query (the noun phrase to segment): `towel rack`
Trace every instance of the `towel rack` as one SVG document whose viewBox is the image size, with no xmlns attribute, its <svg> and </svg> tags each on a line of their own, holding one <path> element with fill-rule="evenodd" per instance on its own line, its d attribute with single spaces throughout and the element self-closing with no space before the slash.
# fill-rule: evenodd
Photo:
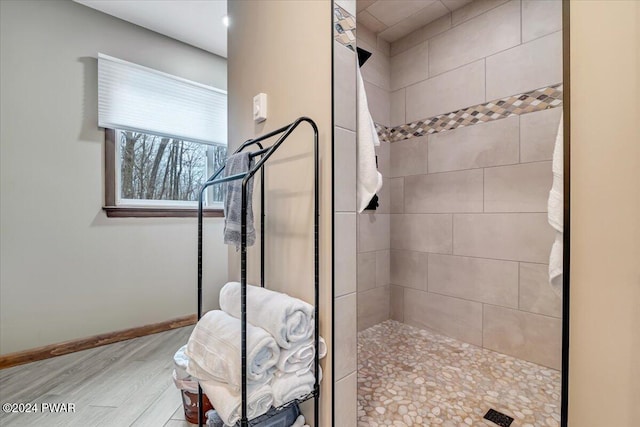
<svg viewBox="0 0 640 427">
<path fill-rule="evenodd" d="M 219 178 L 225 166 L 221 167 L 205 181 L 199 192 L 198 213 L 197 317 L 199 321 L 202 316 L 203 230 L 203 200 L 206 189 L 211 186 L 242 179 L 241 206 L 241 320 L 242 408 L 240 427 L 249 427 L 247 415 L 247 312 L 246 299 L 247 277 L 247 226 L 246 222 L 247 206 L 247 183 L 260 170 L 261 176 L 260 204 L 261 208 L 260 227 L 260 286 L 265 287 L 264 267 L 265 261 L 264 227 L 265 215 L 264 203 L 265 199 L 264 185 L 265 179 L 264 165 L 273 154 L 301 123 L 307 123 L 312 127 L 313 133 L 314 165 L 314 296 L 314 333 L 315 353 L 314 364 L 315 382 L 313 391 L 307 395 L 284 404 L 275 409 L 280 410 L 292 405 L 314 398 L 314 425 L 319 426 L 319 399 L 320 395 L 319 380 L 319 228 L 319 188 L 318 129 L 316 123 L 308 117 L 301 117 L 289 124 L 259 137 L 247 140 L 236 149 L 233 154 L 238 153 L 255 144 L 259 149 L 249 153 L 251 158 L 260 158 L 247 172 Z M 198 426 L 203 426 L 204 413 L 203 415 L 202 389 L 198 386 Z M 262 142 L 277 135 L 281 135 L 272 145 L 265 148 Z"/>
</svg>

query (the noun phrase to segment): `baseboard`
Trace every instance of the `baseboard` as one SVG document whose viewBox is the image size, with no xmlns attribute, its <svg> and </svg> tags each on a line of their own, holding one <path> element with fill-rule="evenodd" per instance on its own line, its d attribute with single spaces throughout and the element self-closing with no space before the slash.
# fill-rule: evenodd
<svg viewBox="0 0 640 427">
<path fill-rule="evenodd" d="M 197 320 L 197 316 L 195 314 L 157 323 L 88 337 L 45 346 L 4 355 L 0 355 L 0 370 L 32 362 L 76 352 L 135 338 L 179 328 L 195 324 Z"/>
</svg>

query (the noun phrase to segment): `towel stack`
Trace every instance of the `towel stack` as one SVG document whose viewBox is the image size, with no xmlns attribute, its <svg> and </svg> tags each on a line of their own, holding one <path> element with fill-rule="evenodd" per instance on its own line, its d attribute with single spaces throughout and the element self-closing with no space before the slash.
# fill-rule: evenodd
<svg viewBox="0 0 640 427">
<path fill-rule="evenodd" d="M 312 368 L 315 358 L 313 306 L 303 301 L 284 294 L 247 284 L 247 417 L 253 419 L 268 412 L 272 406 L 277 407 L 288 402 L 305 396 L 313 391 L 315 383 L 315 375 Z M 210 311 L 199 321 L 189 339 L 185 353 L 189 360 L 187 372 L 199 380 L 201 387 L 212 403 L 218 415 L 226 425 L 235 425 L 241 418 L 241 336 L 240 282 L 229 282 L 220 291 L 220 310 Z M 321 359 L 327 354 L 326 344 L 321 337 L 318 351 Z"/>
</svg>

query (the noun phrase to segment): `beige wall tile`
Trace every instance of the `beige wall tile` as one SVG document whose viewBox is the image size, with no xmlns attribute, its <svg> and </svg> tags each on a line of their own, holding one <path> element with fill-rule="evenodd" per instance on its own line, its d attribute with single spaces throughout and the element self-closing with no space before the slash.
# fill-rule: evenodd
<svg viewBox="0 0 640 427">
<path fill-rule="evenodd" d="M 370 113 L 374 122 L 387 126 L 390 126 L 390 94 L 388 90 L 382 89 L 374 84 L 365 81 L 364 84 Z"/>
<path fill-rule="evenodd" d="M 562 0 L 522 0 L 522 38 L 524 43 L 534 39 L 541 37 L 562 29 Z"/>
<path fill-rule="evenodd" d="M 560 318 L 562 315 L 562 298 L 553 291 L 549 283 L 548 265 L 544 264 L 538 264 L 520 263 L 520 279 L 519 308 L 522 310 Z"/>
<path fill-rule="evenodd" d="M 494 8 L 507 2 L 509 0 L 476 0 L 465 6 L 452 12 L 452 25 L 457 25 Z"/>
<path fill-rule="evenodd" d="M 374 34 L 387 28 L 387 25 L 381 22 L 369 12 L 365 10 L 357 14 L 357 18 L 358 30 L 364 26 Z"/>
<path fill-rule="evenodd" d="M 427 291 L 428 253 L 403 250 L 391 250 L 391 268 L 390 283 L 394 285 L 412 288 Z"/>
<path fill-rule="evenodd" d="M 357 258 L 358 262 L 357 267 L 357 289 L 359 293 L 376 287 L 376 252 L 362 252 L 357 254 Z"/>
<path fill-rule="evenodd" d="M 518 307 L 518 262 L 433 254 L 429 254 L 428 267 L 428 291 L 440 294 L 481 302 L 514 308 Z"/>
<path fill-rule="evenodd" d="M 434 21 L 391 43 L 391 48 L 390 55 L 393 56 L 398 54 L 432 37 L 445 31 L 451 27 L 451 14 L 447 14 L 439 18 Z"/>
<path fill-rule="evenodd" d="M 390 177 L 399 177 L 403 176 L 427 173 L 428 161 L 428 136 L 424 136 L 392 143 L 391 144 L 390 169 Z"/>
<path fill-rule="evenodd" d="M 391 90 L 394 91 L 408 86 L 428 78 L 428 42 L 425 41 L 391 58 Z"/>
<path fill-rule="evenodd" d="M 471 344 L 482 346 L 482 303 L 469 301 L 406 288 L 404 288 L 404 322 L 413 326 L 424 327 Z"/>
<path fill-rule="evenodd" d="M 358 250 L 361 252 L 366 252 L 380 250 L 389 249 L 390 245 L 390 214 L 360 214 L 358 223 L 359 225 L 359 243 Z"/>
<path fill-rule="evenodd" d="M 490 11 L 467 21 L 456 27 L 429 40 L 429 76 L 434 76 L 496 53 L 518 45 L 521 37 L 520 22 L 520 0 L 513 0 Z"/>
<path fill-rule="evenodd" d="M 348 295 L 336 298 L 334 304 L 334 321 L 335 327 L 334 348 L 333 346 L 335 367 L 334 374 L 336 379 L 340 379 L 356 370 L 357 366 L 357 314 L 356 294 L 353 293 Z"/>
<path fill-rule="evenodd" d="M 554 232 L 547 222 L 547 213 L 509 213 L 497 214 L 454 214 L 453 235 L 453 254 L 497 259 L 543 263 L 548 262 L 551 245 L 554 239 Z"/>
<path fill-rule="evenodd" d="M 356 242 L 356 213 L 335 213 L 334 220 L 335 233 L 334 237 L 335 245 L 335 263 L 334 267 L 335 279 L 335 296 L 340 296 L 356 291 L 357 271 Z"/>
<path fill-rule="evenodd" d="M 345 427 L 355 427 L 357 423 L 357 372 L 354 372 L 335 382 L 335 396 L 337 397 L 335 400 L 335 416 L 336 424 Z"/>
<path fill-rule="evenodd" d="M 436 20 L 428 24 L 422 28 L 422 36 L 424 40 L 430 39 L 444 32 L 451 28 L 452 14 L 447 14 Z"/>
<path fill-rule="evenodd" d="M 381 188 L 377 193 L 378 199 L 378 206 L 375 212 L 379 214 L 390 214 L 390 199 L 389 178 L 383 178 L 383 184 Z"/>
<path fill-rule="evenodd" d="M 392 42 L 400 39 L 412 32 L 417 31 L 422 27 L 424 27 L 424 23 L 438 19 L 449 14 L 449 10 L 439 1 L 431 2 L 422 1 L 422 5 L 427 5 L 410 16 L 385 30 L 380 33 L 382 37 Z"/>
<path fill-rule="evenodd" d="M 402 322 L 404 321 L 404 287 L 391 285 L 390 288 L 390 319 Z"/>
<path fill-rule="evenodd" d="M 483 212 L 483 173 L 482 168 L 464 171 L 408 176 L 404 178 L 405 213 L 440 213 L 463 212 Z"/>
<path fill-rule="evenodd" d="M 390 43 L 382 38 L 378 35 L 377 38 L 377 49 L 387 56 L 390 56 Z"/>
<path fill-rule="evenodd" d="M 560 120 L 562 113 L 562 108 L 554 108 L 527 114 L 520 116 L 520 150 L 521 162 L 527 162 L 547 160 L 552 160 L 554 147 Z"/>
<path fill-rule="evenodd" d="M 406 99 L 406 115 L 407 123 L 454 111 L 463 108 L 485 102 L 485 70 L 484 59 L 475 62 L 418 83 L 407 88 Z"/>
<path fill-rule="evenodd" d="M 372 53 L 372 55 L 360 69 L 362 74 L 363 80 L 377 86 L 382 89 L 388 91 L 390 90 L 390 63 L 389 58 L 380 51 L 376 49 L 377 42 L 375 38 L 370 49 L 365 46 L 361 46 Z"/>
<path fill-rule="evenodd" d="M 356 8 L 357 12 L 359 12 L 365 9 L 375 2 L 377 0 L 357 0 L 356 3 Z"/>
<path fill-rule="evenodd" d="M 356 208 L 356 136 L 355 132 L 350 131 L 339 128 L 335 128 L 334 155 L 335 169 L 334 180 L 334 211 L 341 212 L 347 211 L 354 212 Z"/>
<path fill-rule="evenodd" d="M 483 336 L 484 347 L 496 351 L 556 369 L 561 369 L 561 340 L 562 332 L 561 319 L 554 318 L 491 305 L 484 305 Z"/>
<path fill-rule="evenodd" d="M 448 214 L 393 214 L 391 221 L 391 249 L 401 249 L 418 251 L 423 252 L 448 253 L 452 253 L 452 215 Z"/>
<path fill-rule="evenodd" d="M 518 163 L 519 153 L 518 141 L 519 127 L 518 117 L 510 117 L 508 118 L 471 126 L 431 135 L 428 142 L 429 168 L 429 173 L 475 168 Z"/>
<path fill-rule="evenodd" d="M 390 301 L 390 290 L 389 286 L 384 286 L 367 291 L 358 293 L 358 302 L 357 306 L 358 314 L 358 332 L 389 319 Z M 336 328 L 339 326 L 336 323 Z"/>
<path fill-rule="evenodd" d="M 357 14 L 361 16 L 356 16 L 357 23 L 356 34 L 356 40 L 357 46 L 362 47 L 370 51 L 376 48 L 377 42 L 375 33 L 365 25 L 362 25 L 358 18 L 362 16 L 361 14 Z M 369 46 L 361 46 L 364 44 Z"/>
<path fill-rule="evenodd" d="M 562 32 L 557 32 L 486 58 L 486 95 L 488 101 L 525 92 L 542 87 L 562 82 Z"/>
<path fill-rule="evenodd" d="M 425 2 L 419 1 L 396 1 L 392 2 L 382 1 L 377 1 L 367 8 L 369 12 L 381 21 L 388 26 L 392 26 L 397 23 L 415 14 L 425 7 Z"/>
<path fill-rule="evenodd" d="M 381 251 L 376 251 L 376 287 L 386 286 L 390 284 L 390 250 L 385 250 Z"/>
<path fill-rule="evenodd" d="M 405 98 L 406 92 L 404 88 L 399 90 L 395 91 L 390 94 L 390 127 L 398 126 L 406 123 L 405 116 Z"/>
<path fill-rule="evenodd" d="M 336 41 L 334 41 L 334 76 L 335 86 L 334 115 L 335 125 L 347 129 L 355 131 L 356 123 L 356 56 L 354 52 Z"/>
<path fill-rule="evenodd" d="M 493 167 L 484 169 L 484 212 L 546 212 L 548 199 L 553 177 L 550 161 L 546 161 L 507 166 Z"/>
<path fill-rule="evenodd" d="M 393 178 L 389 180 L 390 202 L 390 209 L 391 213 L 404 213 L 404 177 L 399 178 Z"/>
</svg>

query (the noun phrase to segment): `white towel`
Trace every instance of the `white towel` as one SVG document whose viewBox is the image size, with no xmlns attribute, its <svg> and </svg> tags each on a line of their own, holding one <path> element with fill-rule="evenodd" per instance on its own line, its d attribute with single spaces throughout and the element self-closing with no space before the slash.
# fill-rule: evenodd
<svg viewBox="0 0 640 427">
<path fill-rule="evenodd" d="M 185 353 L 189 358 L 188 373 L 199 380 L 213 380 L 227 384 L 236 389 L 241 388 L 241 321 L 220 310 L 214 310 L 205 314 L 196 325 L 189 339 Z M 280 349 L 271 335 L 263 329 L 247 323 L 247 377 L 249 381 L 266 383 L 272 377 L 275 365 L 279 357 Z"/>
<path fill-rule="evenodd" d="M 254 325 L 258 325 L 270 333 L 275 339 L 278 345 L 285 349 L 290 349 L 293 344 L 307 339 L 313 334 L 314 326 L 314 310 L 313 306 L 301 300 L 282 293 L 251 285 L 247 285 L 247 320 Z M 219 301 L 221 309 L 238 319 L 241 315 L 240 305 L 241 301 L 241 285 L 237 282 L 229 282 L 220 290 Z"/>
<path fill-rule="evenodd" d="M 296 344 L 289 349 L 281 349 L 279 358 L 276 366 L 279 371 L 286 373 L 292 373 L 296 372 L 300 374 L 308 372 L 312 367 L 315 354 L 315 345 L 313 337 L 312 338 Z M 319 358 L 321 359 L 325 357 L 327 353 L 326 341 L 321 337 L 319 337 Z"/>
<path fill-rule="evenodd" d="M 240 420 L 242 413 L 241 402 L 242 404 L 241 392 L 230 388 L 225 384 L 211 380 L 209 381 L 201 381 L 200 384 L 204 392 L 210 400 L 218 415 L 226 425 L 234 425 Z M 247 388 L 247 415 L 248 419 L 253 419 L 268 412 L 274 401 L 272 389 L 268 384 L 250 384 Z"/>
<path fill-rule="evenodd" d="M 274 406 L 277 407 L 291 401 L 305 396 L 313 391 L 315 383 L 315 377 L 313 372 L 309 371 L 299 376 L 297 373 L 286 374 L 279 372 L 274 376 L 271 382 L 272 392 L 273 390 Z M 320 380 L 322 379 L 322 370 L 319 366 Z"/>
<path fill-rule="evenodd" d="M 358 91 L 357 106 L 357 173 L 357 209 L 360 214 L 365 209 L 375 194 L 381 189 L 383 181 L 382 176 L 377 170 L 375 152 L 375 147 L 380 144 L 373 120 L 369 111 L 367 101 L 363 80 L 359 68 L 357 74 Z"/>
<path fill-rule="evenodd" d="M 553 177 L 552 187 L 549 194 L 548 205 L 548 222 L 556 231 L 555 239 L 551 250 L 549 262 L 549 281 L 552 288 L 557 295 L 562 296 L 563 258 L 563 151 L 563 118 L 561 117 L 554 148 L 552 165 Z"/>
<path fill-rule="evenodd" d="M 295 422 L 291 427 L 304 427 L 305 425 L 305 420 L 304 415 L 299 415 Z"/>
</svg>

